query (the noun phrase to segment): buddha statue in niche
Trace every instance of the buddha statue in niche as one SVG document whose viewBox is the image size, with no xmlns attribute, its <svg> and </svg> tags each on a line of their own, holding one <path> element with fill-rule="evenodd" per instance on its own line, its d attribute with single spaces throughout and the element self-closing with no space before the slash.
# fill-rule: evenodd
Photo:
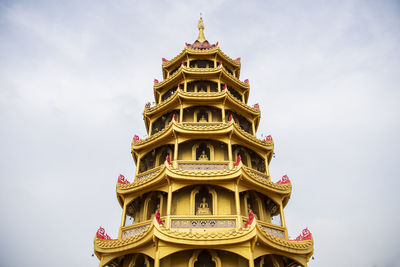
<svg viewBox="0 0 400 267">
<path fill-rule="evenodd" d="M 203 114 L 200 119 L 199 122 L 207 122 L 207 120 L 204 115 L 205 114 Z"/>
<path fill-rule="evenodd" d="M 206 154 L 204 150 L 203 150 L 201 155 L 200 155 L 198 160 L 204 160 L 202 161 L 209 160 L 207 155 Z"/>
<path fill-rule="evenodd" d="M 209 215 L 211 214 L 210 210 L 208 206 L 208 202 L 207 204 L 206 199 L 204 196 L 202 199 L 202 203 L 200 203 L 198 209 L 197 207 L 196 215 Z"/>
</svg>

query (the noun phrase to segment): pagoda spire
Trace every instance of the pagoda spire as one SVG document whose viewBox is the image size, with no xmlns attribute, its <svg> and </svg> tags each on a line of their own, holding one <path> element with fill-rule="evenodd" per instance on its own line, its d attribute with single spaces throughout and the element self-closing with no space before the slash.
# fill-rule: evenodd
<svg viewBox="0 0 400 267">
<path fill-rule="evenodd" d="M 198 24 L 199 34 L 197 40 L 198 41 L 201 43 L 204 43 L 202 42 L 206 41 L 206 39 L 204 35 L 204 23 L 202 19 L 202 17 L 200 17 Z"/>
</svg>

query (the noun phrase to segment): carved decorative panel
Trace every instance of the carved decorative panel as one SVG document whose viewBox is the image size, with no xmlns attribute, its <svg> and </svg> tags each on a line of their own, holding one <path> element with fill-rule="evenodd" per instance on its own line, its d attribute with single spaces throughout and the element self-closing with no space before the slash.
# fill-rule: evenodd
<svg viewBox="0 0 400 267">
<path fill-rule="evenodd" d="M 145 224 L 147 225 L 142 225 L 132 228 L 125 230 L 122 231 L 122 238 L 125 238 L 137 235 L 148 230 L 150 226 L 150 224 Z"/>
<path fill-rule="evenodd" d="M 260 226 L 263 231 L 267 233 L 284 239 L 285 238 L 285 234 L 284 231 L 269 227 L 264 225 L 260 225 Z"/>
<path fill-rule="evenodd" d="M 211 163 L 179 163 L 178 165 L 178 169 L 185 170 L 228 170 L 229 168 L 229 164 L 227 163 L 213 163 L 209 162 Z"/>
<path fill-rule="evenodd" d="M 236 228 L 236 220 L 234 219 L 172 219 L 171 222 L 171 228 Z"/>
</svg>

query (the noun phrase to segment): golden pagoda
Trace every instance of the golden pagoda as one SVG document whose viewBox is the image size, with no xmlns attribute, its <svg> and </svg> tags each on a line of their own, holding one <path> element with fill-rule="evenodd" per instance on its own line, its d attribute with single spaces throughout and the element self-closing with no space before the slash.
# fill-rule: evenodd
<svg viewBox="0 0 400 267">
<path fill-rule="evenodd" d="M 116 187 L 117 197 L 122 209 L 122 218 L 117 239 L 111 239 L 100 226 L 94 240 L 94 251 L 100 262 L 100 266 L 204 267 L 239 266 L 259 267 L 266 266 L 282 267 L 305 266 L 313 253 L 313 238 L 307 228 L 294 240 L 289 240 L 283 210 L 291 195 L 291 182 L 286 175 L 276 182 L 271 181 L 269 166 L 274 150 L 274 143 L 270 135 L 261 141 L 255 136 L 260 120 L 259 104 L 250 107 L 247 103 L 250 88 L 248 80 L 240 81 L 241 58 L 232 59 L 223 53 L 217 43 L 211 45 L 204 36 L 204 24 L 201 17 L 198 24 L 199 36 L 193 44 L 187 44 L 181 53 L 171 60 L 162 59 L 163 81 L 154 80 L 155 105 L 145 104 L 144 119 L 148 137 L 142 140 L 137 135 L 133 138 L 131 150 L 136 166 L 135 179 L 130 183 L 122 174 L 118 178 Z"/>
</svg>

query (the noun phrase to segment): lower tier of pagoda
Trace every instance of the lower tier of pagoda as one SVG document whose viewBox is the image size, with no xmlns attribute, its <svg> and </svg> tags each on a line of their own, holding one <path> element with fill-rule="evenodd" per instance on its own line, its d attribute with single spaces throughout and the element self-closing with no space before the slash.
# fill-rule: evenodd
<svg viewBox="0 0 400 267">
<path fill-rule="evenodd" d="M 193 218 L 178 217 L 172 218 L 155 216 L 153 220 L 123 228 L 119 239 L 113 240 L 103 233 L 97 234 L 94 240 L 94 249 L 97 256 L 101 261 L 99 266 L 106 266 L 116 259 L 130 255 L 137 254 L 144 255 L 153 262 L 155 267 L 163 266 L 160 262 L 172 255 L 176 255 L 182 251 L 193 250 L 195 254 L 203 250 L 230 252 L 247 261 L 246 266 L 254 267 L 255 260 L 268 255 L 278 255 L 287 259 L 295 266 L 299 265 L 306 266 L 309 259 L 313 253 L 313 240 L 311 234 L 306 228 L 296 240 L 288 240 L 285 229 L 258 221 L 254 217 L 228 216 L 218 218 L 197 216 Z M 179 266 L 178 262 L 169 266 Z"/>
</svg>

